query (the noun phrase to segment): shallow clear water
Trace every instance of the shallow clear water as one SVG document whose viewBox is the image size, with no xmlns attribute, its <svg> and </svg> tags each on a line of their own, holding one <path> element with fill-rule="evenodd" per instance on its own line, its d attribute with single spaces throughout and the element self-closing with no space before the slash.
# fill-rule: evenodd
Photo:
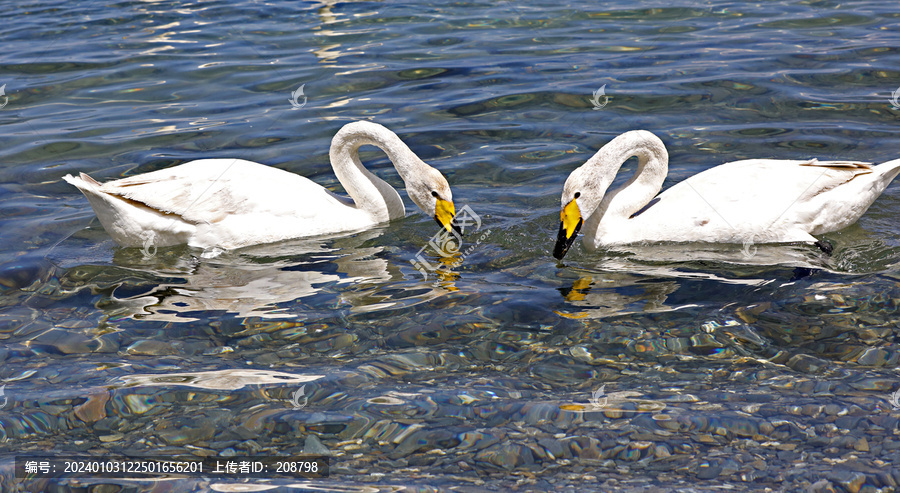
<svg viewBox="0 0 900 493">
<path fill-rule="evenodd" d="M 716 164 L 751 157 L 846 159 L 879 162 L 898 157 L 900 109 L 890 101 L 900 82 L 900 12 L 888 2 L 485 2 L 430 6 L 413 2 L 87 2 L 61 7 L 52 2 L 5 6 L 0 55 L 0 135 L 0 488 L 38 491 L 104 484 L 104 491 L 239 491 L 235 485 L 276 485 L 346 491 L 447 488 L 583 491 L 717 491 L 724 486 L 746 491 L 796 491 L 831 487 L 838 491 L 894 491 L 900 478 L 898 343 L 900 188 L 892 185 L 855 226 L 825 236 L 836 248 L 830 257 L 806 247 L 737 246 L 660 245 L 589 254 L 578 244 L 560 265 L 552 259 L 562 185 L 568 173 L 614 136 L 639 127 L 660 135 L 670 151 L 669 185 Z M 205 258 L 191 248 L 121 249 L 105 234 L 83 196 L 59 178 L 81 170 L 102 181 L 163 168 L 202 157 L 243 157 L 301 174 L 339 191 L 328 161 L 329 140 L 344 123 L 363 118 L 385 124 L 449 179 L 457 207 L 468 205 L 482 223 L 445 267 L 424 277 L 411 261 L 442 265 L 429 243 L 438 227 L 407 200 L 407 218 L 359 234 L 267 245 Z M 49 451 L 56 454 L 180 456 L 330 453 L 331 477 L 311 480 L 191 478 L 162 482 L 88 479 L 14 482 L 11 465 L 16 454 Z M 384 155 L 371 148 L 362 154 L 369 167 L 398 187 L 402 184 Z"/>
</svg>

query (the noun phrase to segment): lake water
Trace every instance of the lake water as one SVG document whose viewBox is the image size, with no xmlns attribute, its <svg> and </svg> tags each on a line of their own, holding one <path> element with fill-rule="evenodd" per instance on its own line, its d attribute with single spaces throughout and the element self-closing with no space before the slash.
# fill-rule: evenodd
<svg viewBox="0 0 900 493">
<path fill-rule="evenodd" d="M 830 257 L 808 246 L 660 245 L 589 254 L 578 243 L 561 264 L 552 259 L 562 185 L 569 173 L 617 134 L 642 127 L 659 135 L 670 151 L 669 185 L 716 164 L 750 157 L 884 161 L 899 157 L 900 13 L 892 2 L 548 2 L 292 2 L 148 1 L 4 4 L 0 56 L 0 336 L 0 491 L 430 491 L 454 488 L 458 491 L 896 491 L 900 478 L 899 395 L 900 186 L 891 186 L 854 227 L 824 236 L 836 247 Z M 340 192 L 328 160 L 329 140 L 344 123 L 364 119 L 384 124 L 446 177 L 477 228 L 446 261 L 429 245 L 438 225 L 411 204 L 386 156 L 372 147 L 362 153 L 367 166 L 400 189 L 408 217 L 358 234 L 265 245 L 206 258 L 188 247 L 119 249 L 101 227 L 84 197 L 60 178 L 82 170 L 103 181 L 210 157 L 238 157 L 296 172 Z M 118 479 L 82 473 L 80 479 L 14 478 L 13 463 L 37 455 L 156 459 L 325 456 L 330 463 L 330 477 L 223 475 Z"/>
</svg>

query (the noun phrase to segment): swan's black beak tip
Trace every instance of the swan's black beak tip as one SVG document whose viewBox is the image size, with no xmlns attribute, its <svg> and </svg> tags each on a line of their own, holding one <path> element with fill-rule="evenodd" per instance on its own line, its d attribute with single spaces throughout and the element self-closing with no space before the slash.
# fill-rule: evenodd
<svg viewBox="0 0 900 493">
<path fill-rule="evenodd" d="M 450 224 L 451 228 L 460 236 L 464 235 L 459 225 L 454 217 Z"/>
<path fill-rule="evenodd" d="M 582 224 L 582 220 L 579 220 L 575 228 L 570 235 L 567 235 L 566 229 L 564 223 L 561 222 L 555 246 L 553 252 L 553 257 L 561 261 L 575 241 L 578 233 Z"/>
<path fill-rule="evenodd" d="M 443 229 L 449 228 L 456 233 L 459 237 L 463 237 L 463 233 L 455 217 L 451 218 L 450 222 L 446 224 L 443 223 L 440 218 L 436 215 L 434 218 L 438 225 Z"/>
</svg>

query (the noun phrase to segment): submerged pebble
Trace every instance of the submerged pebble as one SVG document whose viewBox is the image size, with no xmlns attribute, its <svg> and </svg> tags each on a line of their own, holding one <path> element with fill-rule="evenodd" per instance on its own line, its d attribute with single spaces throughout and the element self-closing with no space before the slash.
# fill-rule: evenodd
<svg viewBox="0 0 900 493">
<path fill-rule="evenodd" d="M 164 341 L 150 340 L 141 340 L 130 345 L 125 351 L 129 354 L 136 355 L 155 356 L 174 355 L 179 353 L 178 349 L 172 344 Z"/>
</svg>

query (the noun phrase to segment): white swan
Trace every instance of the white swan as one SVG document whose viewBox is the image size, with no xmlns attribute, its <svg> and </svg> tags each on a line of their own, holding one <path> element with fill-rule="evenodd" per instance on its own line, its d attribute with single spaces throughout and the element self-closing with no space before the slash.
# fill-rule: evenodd
<svg viewBox="0 0 900 493">
<path fill-rule="evenodd" d="M 157 247 L 184 244 L 204 249 L 215 248 L 231 249 L 294 238 L 360 230 L 394 219 L 404 217 L 405 209 L 398 192 L 386 182 L 365 169 L 359 159 L 358 148 L 364 145 L 376 145 L 387 154 L 403 180 L 412 201 L 449 231 L 456 226 L 453 220 L 455 212 L 450 187 L 442 174 L 422 161 L 390 130 L 375 123 L 360 121 L 347 124 L 332 138 L 330 160 L 336 176 L 353 200 L 339 196 L 306 178 L 283 170 L 240 159 L 206 159 L 193 161 L 171 168 L 125 178 L 101 184 L 82 172 L 78 178 L 68 174 L 63 179 L 84 193 L 105 229 L 116 242 L 126 247 Z"/>
<path fill-rule="evenodd" d="M 625 133 L 609 142 L 584 164 L 571 173 L 564 185 L 561 201 L 561 223 L 553 255 L 561 260 L 575 240 L 579 230 L 584 226 L 584 244 L 589 251 L 604 247 L 645 242 L 680 242 L 749 243 L 818 242 L 814 235 L 839 230 L 856 222 L 900 171 L 900 159 L 873 166 L 867 163 L 839 161 L 752 159 L 727 163 L 702 172 L 674 185 L 657 196 L 668 171 L 668 154 L 662 141 L 650 132 L 639 130 Z M 638 157 L 637 172 L 625 185 L 607 194 L 607 190 L 623 163 L 631 157 Z"/>
</svg>

